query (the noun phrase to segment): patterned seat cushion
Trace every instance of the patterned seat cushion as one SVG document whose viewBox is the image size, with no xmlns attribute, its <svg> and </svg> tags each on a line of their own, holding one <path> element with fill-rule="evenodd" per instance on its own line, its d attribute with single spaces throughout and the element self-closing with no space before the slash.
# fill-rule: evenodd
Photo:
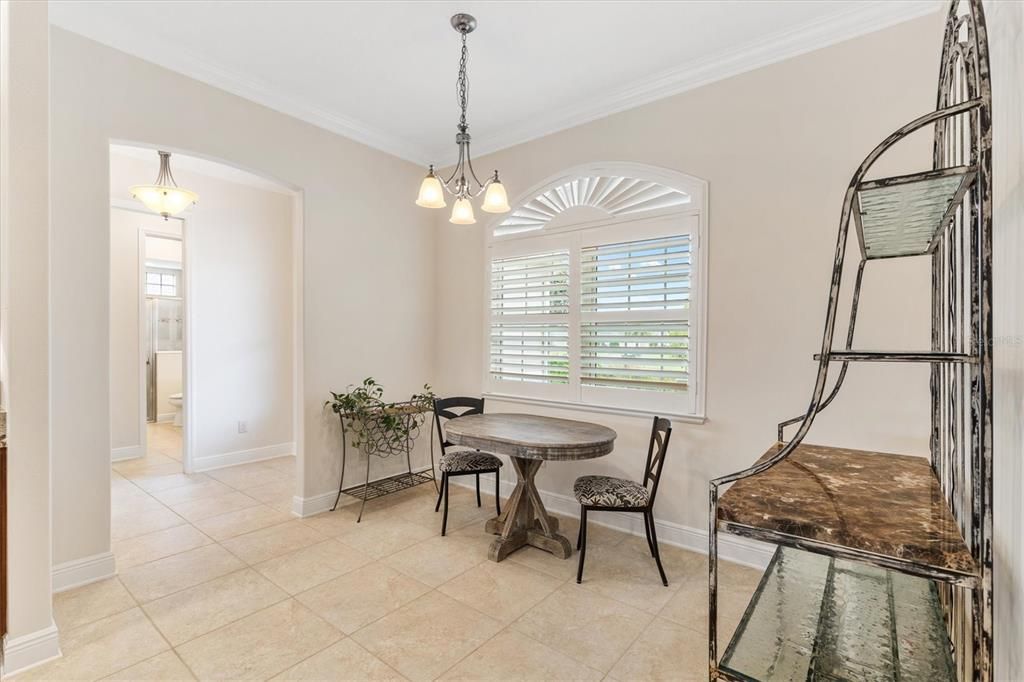
<svg viewBox="0 0 1024 682">
<path fill-rule="evenodd" d="M 580 504 L 590 506 L 619 507 L 642 507 L 647 505 L 650 498 L 650 493 L 645 487 L 633 481 L 614 477 L 597 475 L 590 475 L 577 478 L 574 484 L 574 496 Z"/>
<path fill-rule="evenodd" d="M 441 457 L 439 464 L 440 472 L 465 472 L 494 470 L 502 467 L 502 461 L 495 455 L 474 450 L 459 450 L 455 451 L 449 451 Z"/>
</svg>

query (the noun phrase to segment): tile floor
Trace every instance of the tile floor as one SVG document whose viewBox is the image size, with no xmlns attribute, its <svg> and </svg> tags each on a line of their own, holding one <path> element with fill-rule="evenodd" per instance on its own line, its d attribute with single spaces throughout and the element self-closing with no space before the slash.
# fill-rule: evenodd
<svg viewBox="0 0 1024 682">
<path fill-rule="evenodd" d="M 116 464 L 112 473 L 113 545 L 119 576 L 55 596 L 55 616 L 61 632 L 63 658 L 19 675 L 18 680 L 295 679 L 344 680 L 706 680 L 706 561 L 701 555 L 666 546 L 661 548 L 671 586 L 662 587 L 644 540 L 592 524 L 585 582 L 575 585 L 575 557 L 564 562 L 536 549 L 521 550 L 499 565 L 485 560 L 490 537 L 482 529 L 494 501 L 477 508 L 471 490 L 453 487 L 448 537 L 440 537 L 432 487 L 424 486 L 370 503 L 360 525 L 353 506 L 301 520 L 290 515 L 294 461 L 288 457 L 187 476 L 181 473 L 177 429 L 159 424 L 151 429 L 148 457 Z M 722 625 L 731 633 L 759 576 L 757 571 L 725 564 L 722 581 L 730 595 L 722 601 Z M 562 533 L 575 539 L 577 523 L 561 517 Z"/>
</svg>

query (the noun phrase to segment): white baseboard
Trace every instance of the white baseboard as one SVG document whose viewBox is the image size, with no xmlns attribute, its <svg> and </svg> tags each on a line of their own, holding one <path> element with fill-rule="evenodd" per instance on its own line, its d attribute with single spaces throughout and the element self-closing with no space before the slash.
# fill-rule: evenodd
<svg viewBox="0 0 1024 682">
<path fill-rule="evenodd" d="M 112 462 L 116 462 L 131 459 L 143 457 L 145 454 L 145 448 L 141 445 L 137 445 L 114 448 L 111 451 L 111 458 Z"/>
<path fill-rule="evenodd" d="M 337 495 L 337 491 L 333 491 L 309 497 L 294 496 L 292 502 L 292 515 L 299 517 L 304 518 L 328 511 L 332 508 Z M 338 503 L 341 505 L 349 504 L 351 501 L 343 499 Z"/>
<path fill-rule="evenodd" d="M 52 591 L 55 593 L 64 591 L 114 576 L 116 572 L 114 555 L 109 551 L 80 559 L 67 562 L 54 566 L 52 570 Z"/>
<path fill-rule="evenodd" d="M 304 518 L 328 511 L 334 506 L 334 502 L 337 497 L 337 490 L 308 497 L 293 496 L 292 505 L 292 515 Z M 359 499 L 344 494 L 339 502 L 339 507 L 359 502 Z M 420 473 L 431 470 L 429 466 L 424 468 L 414 469 L 414 473 Z M 393 476 L 389 475 L 369 481 L 372 483 Z"/>
<path fill-rule="evenodd" d="M 295 454 L 295 442 L 288 442 L 279 444 L 200 457 L 193 457 L 192 463 L 193 471 L 198 472 L 222 468 L 235 465 L 260 461 Z"/>
<path fill-rule="evenodd" d="M 5 636 L 3 643 L 2 676 L 6 678 L 60 657 L 59 637 L 58 630 L 55 624 L 51 622 L 50 626 L 41 630 L 18 637 Z"/>
<path fill-rule="evenodd" d="M 168 423 L 173 422 L 176 414 L 174 411 L 169 413 L 161 413 L 157 415 L 157 423 Z"/>
<path fill-rule="evenodd" d="M 739 537 L 720 533 L 719 538 L 719 558 L 735 563 L 762 569 L 766 568 L 775 550 L 775 546 Z M 659 542 L 704 554 L 708 553 L 708 531 L 666 521 L 655 519 L 655 528 Z M 594 512 L 589 522 L 642 537 L 644 533 L 642 517 L 638 514 L 608 513 Z M 579 503 L 571 496 L 539 490 L 547 511 L 579 519 Z M 494 474 L 481 475 L 481 490 L 493 490 Z M 450 479 L 454 484 L 475 489 L 475 483 L 468 476 L 465 482 L 457 478 Z M 502 489 L 506 494 L 514 488 L 514 482 L 502 480 Z"/>
</svg>

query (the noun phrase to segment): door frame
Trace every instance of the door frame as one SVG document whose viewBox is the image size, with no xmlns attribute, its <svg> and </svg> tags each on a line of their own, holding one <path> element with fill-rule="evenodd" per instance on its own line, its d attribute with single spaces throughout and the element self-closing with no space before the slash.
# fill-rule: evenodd
<svg viewBox="0 0 1024 682">
<path fill-rule="evenodd" d="M 148 452 L 146 396 L 146 365 L 145 324 L 146 320 L 145 301 L 145 241 L 147 236 L 178 241 L 182 242 L 182 274 L 181 279 L 183 314 L 182 370 L 183 417 L 181 462 L 184 473 L 192 473 L 193 432 L 190 394 L 191 376 L 191 274 L 189 254 L 189 221 L 183 217 L 171 217 L 167 220 L 180 221 L 182 233 L 176 234 L 152 228 L 140 227 L 138 231 L 138 270 L 137 274 L 138 300 L 138 365 L 139 371 L 138 418 L 140 433 L 140 446 L 144 457 Z M 111 199 L 111 208 L 128 211 L 152 218 L 155 214 L 127 200 Z"/>
</svg>

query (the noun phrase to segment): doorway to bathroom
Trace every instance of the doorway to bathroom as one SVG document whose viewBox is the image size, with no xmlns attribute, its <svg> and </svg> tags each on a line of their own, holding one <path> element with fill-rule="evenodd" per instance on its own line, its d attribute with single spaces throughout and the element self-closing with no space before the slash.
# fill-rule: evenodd
<svg viewBox="0 0 1024 682">
<path fill-rule="evenodd" d="M 178 152 L 172 154 L 175 182 L 199 196 L 198 202 L 166 220 L 131 198 L 130 187 L 146 182 L 156 165 L 157 149 L 111 143 L 111 311 L 110 402 L 112 453 L 115 472 L 130 480 L 144 480 L 146 486 L 188 486 L 208 483 L 215 470 L 296 455 L 301 434 L 301 194 L 279 183 L 225 164 Z M 193 492 L 224 493 L 224 489 L 212 484 Z M 295 491 L 287 490 L 287 501 L 290 505 Z"/>
<path fill-rule="evenodd" d="M 142 284 L 145 314 L 142 320 L 141 337 L 145 354 L 146 442 L 163 454 L 180 462 L 183 458 L 183 371 L 185 291 L 182 264 L 183 249 L 182 238 L 144 230 L 141 248 Z"/>
<path fill-rule="evenodd" d="M 185 263 L 185 221 L 178 218 L 163 219 L 122 201 L 111 207 L 111 396 L 113 409 L 111 415 L 112 458 L 114 462 L 141 459 L 167 473 L 182 473 L 190 470 L 183 397 L 185 393 L 187 282 Z"/>
</svg>

